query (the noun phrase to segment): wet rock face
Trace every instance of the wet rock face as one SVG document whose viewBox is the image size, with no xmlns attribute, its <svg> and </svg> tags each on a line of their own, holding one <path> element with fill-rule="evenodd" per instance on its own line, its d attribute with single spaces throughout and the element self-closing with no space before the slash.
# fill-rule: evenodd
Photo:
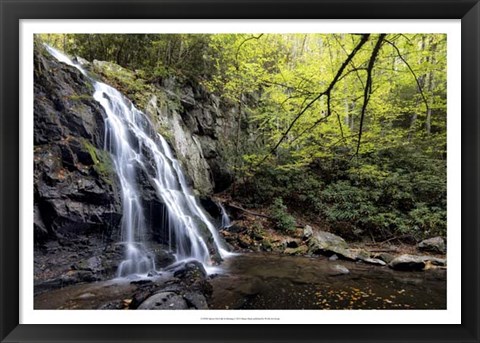
<svg viewBox="0 0 480 343">
<path fill-rule="evenodd" d="M 203 266 L 197 261 L 192 261 L 175 264 L 165 269 L 167 273 L 171 274 L 171 278 L 165 282 L 159 285 L 155 283 L 147 283 L 140 286 L 134 294 L 130 308 L 136 308 L 146 310 L 161 310 L 196 309 L 208 309 L 207 299 L 212 295 L 212 287 L 208 281 L 207 275 Z"/>
<path fill-rule="evenodd" d="M 172 292 L 162 292 L 153 295 L 145 300 L 137 309 L 144 310 L 162 310 L 175 309 L 173 310 L 180 309 L 188 309 L 186 301 L 180 296 Z"/>
<path fill-rule="evenodd" d="M 62 237 L 68 239 L 83 235 L 97 234 L 111 240 L 116 234 L 121 217 L 121 205 L 119 185 L 108 153 L 103 150 L 104 124 L 104 112 L 92 96 L 94 90 L 89 81 L 77 70 L 55 60 L 45 52 L 36 51 L 34 62 L 34 177 L 35 215 L 34 226 L 36 243 L 41 243 L 48 239 Z"/>
<path fill-rule="evenodd" d="M 90 67 L 93 72 L 103 77 L 105 82 L 120 90 L 141 110 L 149 116 L 157 131 L 168 141 L 187 176 L 188 180 L 197 191 L 203 195 L 220 192 L 228 188 L 233 183 L 233 174 L 228 162 L 232 151 L 236 150 L 236 142 L 232 141 L 232 137 L 236 138 L 238 133 L 240 140 L 253 142 L 256 138 L 248 133 L 247 121 L 238 122 L 238 106 L 222 101 L 199 84 L 191 80 L 181 80 L 171 77 L 151 82 L 144 80 L 137 74 L 113 63 L 94 60 Z"/>
<path fill-rule="evenodd" d="M 34 224 L 35 248 L 35 293 L 76 283 L 96 281 L 114 276 L 123 251 L 113 244 L 118 240 L 122 214 L 120 186 L 109 154 L 103 150 L 104 142 L 104 111 L 92 97 L 94 90 L 91 84 L 78 70 L 57 61 L 46 52 L 36 48 L 34 60 Z"/>
<path fill-rule="evenodd" d="M 34 293 L 38 294 L 58 288 L 73 284 L 97 281 L 108 279 L 115 277 L 117 273 L 117 268 L 123 257 L 123 247 L 113 242 L 108 243 L 100 237 L 93 236 L 89 238 L 85 236 L 78 235 L 76 238 L 72 237 L 66 239 L 59 237 L 44 242 L 41 246 L 37 246 L 34 252 Z"/>
<path fill-rule="evenodd" d="M 233 174 L 227 162 L 235 146 L 230 137 L 237 137 L 238 129 L 238 111 L 234 105 L 222 102 L 215 96 L 209 93 L 199 84 L 189 81 L 181 81 L 173 77 L 164 79 L 154 84 L 142 80 L 133 72 L 112 63 L 107 62 L 93 61 L 91 70 L 102 76 L 105 82 L 112 85 L 123 92 L 137 107 L 149 116 L 157 131 L 168 141 L 175 153 L 176 157 L 180 162 L 189 182 L 200 194 L 205 195 L 222 191 L 228 188 L 233 181 Z M 247 128 L 243 127 L 239 132 L 243 140 L 248 139 Z"/>
<path fill-rule="evenodd" d="M 70 136 L 82 137 L 91 141 L 97 146 L 103 146 L 103 111 L 98 103 L 93 100 L 93 87 L 79 71 L 55 60 L 46 53 L 36 51 L 34 58 L 34 92 L 35 96 L 34 107 L 35 129 L 34 141 L 35 145 L 46 144 L 64 139 Z"/>
</svg>

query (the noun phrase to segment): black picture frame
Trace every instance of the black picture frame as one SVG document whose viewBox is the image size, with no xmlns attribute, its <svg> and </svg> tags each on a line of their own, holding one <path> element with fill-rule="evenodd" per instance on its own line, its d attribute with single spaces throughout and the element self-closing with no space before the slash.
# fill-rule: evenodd
<svg viewBox="0 0 480 343">
<path fill-rule="evenodd" d="M 478 219 L 479 201 L 479 127 L 480 79 L 479 69 L 480 57 L 480 5 L 477 0 L 373 0 L 312 0 L 259 1 L 239 0 L 224 1 L 216 0 L 148 0 L 100 1 L 76 0 L 65 1 L 47 0 L 0 0 L 1 23 L 0 56 L 1 61 L 0 169 L 0 336 L 1 342 L 279 342 L 480 342 L 479 289 L 479 223 Z M 139 19 L 324 19 L 461 19 L 462 27 L 462 94 L 461 98 L 462 108 L 462 170 L 461 175 L 462 209 L 461 245 L 462 253 L 462 323 L 458 325 L 304 325 L 300 326 L 278 325 L 158 325 L 19 325 L 19 200 L 19 122 L 19 20 L 25 19 Z"/>
</svg>

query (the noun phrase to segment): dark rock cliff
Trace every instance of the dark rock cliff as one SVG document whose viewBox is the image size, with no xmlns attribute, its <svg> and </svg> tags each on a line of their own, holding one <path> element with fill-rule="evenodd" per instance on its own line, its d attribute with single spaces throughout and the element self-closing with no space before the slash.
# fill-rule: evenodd
<svg viewBox="0 0 480 343">
<path fill-rule="evenodd" d="M 92 97 L 93 89 L 92 85 L 79 71 L 55 60 L 38 45 L 35 50 L 34 63 L 34 212 L 35 256 L 35 281 L 38 283 L 49 279 L 53 286 L 81 281 L 91 281 L 97 279 L 102 275 L 109 276 L 114 272 L 121 254 L 111 243 L 118 239 L 121 216 L 121 201 L 119 184 L 109 155 L 102 149 L 104 136 L 104 111 Z"/>
<path fill-rule="evenodd" d="M 34 199 L 35 271 L 36 291 L 83 281 L 91 281 L 113 277 L 124 253 L 120 244 L 122 210 L 120 184 L 115 172 L 110 154 L 104 150 L 105 116 L 104 110 L 93 98 L 94 89 L 91 81 L 76 69 L 57 61 L 39 45 L 35 48 L 34 65 Z M 236 129 L 228 117 L 235 114 L 227 108 L 222 108 L 218 100 L 198 86 L 180 84 L 174 80 L 165 80 L 161 85 L 137 86 L 143 81 L 126 79 L 132 73 L 117 66 L 95 61 L 89 68 L 126 94 L 149 115 L 156 129 L 169 141 L 182 164 L 193 187 L 203 195 L 226 189 L 231 184 L 231 174 L 223 158 L 227 153 L 227 134 Z M 169 240 L 161 229 L 164 220 L 160 214 L 165 212 L 148 176 L 140 170 L 137 181 L 142 191 L 142 199 L 147 227 L 151 228 L 149 235 L 150 247 L 157 257 L 157 266 L 168 264 L 172 260 L 161 243 Z M 122 76 L 119 83 L 113 76 Z"/>
<path fill-rule="evenodd" d="M 100 280 L 114 276 L 123 255 L 123 248 L 119 244 L 122 213 L 120 184 L 115 172 L 110 154 L 104 150 L 105 116 L 104 110 L 93 98 L 94 89 L 90 80 L 76 69 L 57 61 L 38 45 L 35 49 L 34 64 L 34 197 L 35 272 L 36 292 L 53 287 L 84 281 Z M 91 71 L 104 77 L 106 81 L 124 92 L 143 110 L 150 116 L 155 127 L 170 143 L 182 165 L 192 186 L 200 193 L 206 195 L 226 189 L 231 184 L 231 174 L 224 159 L 228 152 L 228 133 L 235 131 L 235 122 L 228 119 L 235 113 L 200 87 L 185 83 L 181 84 L 172 79 L 166 80 L 161 84 L 138 87 L 139 81 L 125 83 L 125 75 L 130 78 L 131 72 L 122 69 L 123 80 L 119 83 L 112 75 L 118 76 L 118 70 L 105 76 L 105 71 L 120 67 L 95 61 L 90 67 Z M 172 262 L 172 256 L 165 251 L 166 233 L 162 226 L 165 222 L 161 215 L 164 211 L 164 206 L 158 198 L 149 177 L 139 170 L 137 183 L 142 191 L 142 198 L 151 249 L 155 253 L 158 267 Z"/>
<path fill-rule="evenodd" d="M 110 237 L 116 234 L 121 215 L 120 191 L 110 156 L 103 150 L 104 126 L 104 111 L 92 97 L 93 89 L 89 81 L 77 70 L 57 62 L 38 49 L 35 55 L 34 82 L 34 153 L 35 217 L 35 233 L 38 243 L 49 237 L 67 237 L 89 233 L 95 233 Z"/>
</svg>

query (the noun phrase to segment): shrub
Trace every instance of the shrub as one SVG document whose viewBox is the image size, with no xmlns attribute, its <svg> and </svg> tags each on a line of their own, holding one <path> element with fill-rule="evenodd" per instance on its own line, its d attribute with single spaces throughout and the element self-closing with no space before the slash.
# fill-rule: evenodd
<svg viewBox="0 0 480 343">
<path fill-rule="evenodd" d="M 281 216 L 286 214 L 286 206 L 295 213 L 301 213 L 309 220 L 321 220 L 334 231 L 342 236 L 352 239 L 368 236 L 380 239 L 387 239 L 398 236 L 409 236 L 416 240 L 437 235 L 446 235 L 446 168 L 445 161 L 410 147 L 401 147 L 382 150 L 369 156 L 360 157 L 356 160 L 337 159 L 331 156 L 318 159 L 310 165 L 296 168 L 285 168 L 265 164 L 257 174 L 241 187 L 242 193 L 237 195 L 242 202 L 254 207 L 264 205 L 276 199 L 271 211 L 277 214 L 276 220 L 279 230 L 288 225 L 288 220 L 282 220 Z"/>
<path fill-rule="evenodd" d="M 276 228 L 282 231 L 289 231 L 295 229 L 295 221 L 294 217 L 290 215 L 287 211 L 287 207 L 283 203 L 282 198 L 275 198 L 273 205 L 271 207 L 271 213 Z"/>
</svg>

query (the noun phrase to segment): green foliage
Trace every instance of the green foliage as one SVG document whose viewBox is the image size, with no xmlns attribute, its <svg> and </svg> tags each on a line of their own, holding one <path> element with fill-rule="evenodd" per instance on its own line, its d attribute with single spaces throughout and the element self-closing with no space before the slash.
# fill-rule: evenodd
<svg viewBox="0 0 480 343">
<path fill-rule="evenodd" d="M 242 198 L 244 202 L 253 207 L 270 203 L 272 199 L 278 197 L 284 199 L 289 206 L 302 208 L 304 212 L 318 213 L 322 206 L 318 195 L 323 186 L 322 180 L 310 170 L 302 169 L 286 169 L 273 168 L 265 168 L 260 171 L 245 184 L 240 190 L 238 196 Z"/>
<path fill-rule="evenodd" d="M 445 160 L 426 158 L 422 151 L 408 148 L 383 149 L 375 154 L 360 160 L 333 160 L 327 157 L 320 159 L 308 166 L 295 169 L 265 168 L 247 183 L 238 197 L 253 207 L 270 203 L 270 199 L 281 198 L 293 210 L 315 220 L 321 219 L 328 224 L 334 232 L 351 239 L 369 236 L 385 239 L 395 236 L 408 235 L 417 240 L 434 235 L 446 235 L 446 175 Z"/>
<path fill-rule="evenodd" d="M 283 203 L 282 198 L 275 198 L 274 202 L 270 209 L 276 228 L 282 231 L 290 231 L 295 229 L 295 219 L 287 211 L 287 207 Z"/>
<path fill-rule="evenodd" d="M 321 219 L 332 228 L 357 237 L 367 235 L 386 238 L 398 235 L 410 235 L 417 238 L 446 233 L 446 34 L 387 34 L 371 69 L 367 71 L 379 34 L 370 34 L 359 50 L 354 50 L 366 36 L 345 34 L 179 34 L 123 35 L 41 34 L 40 38 L 73 55 L 116 63 L 124 68 L 109 67 L 100 72 L 144 108 L 157 87 L 167 78 L 199 83 L 222 99 L 220 106 L 232 109 L 235 119 L 228 137 L 222 137 L 226 166 L 235 172 L 234 195 L 249 206 L 269 205 L 272 199 L 281 199 L 271 210 L 279 215 L 277 222 L 278 229 L 285 230 L 291 225 L 286 209 Z M 373 87 L 365 92 L 367 77 L 370 73 Z M 170 107 L 178 106 L 171 98 L 162 103 Z M 364 107 L 365 93 L 368 97 L 368 106 Z M 356 51 L 347 64 L 347 57 Z"/>
<path fill-rule="evenodd" d="M 80 94 L 78 95 L 70 95 L 69 98 L 70 100 L 75 101 L 81 101 L 79 102 L 86 101 L 91 101 L 93 100 L 93 96 L 92 95 L 84 94 Z"/>
<path fill-rule="evenodd" d="M 422 233 L 424 237 L 435 236 L 446 236 L 446 212 L 445 208 L 435 207 L 430 207 L 426 204 L 420 203 L 417 207 L 410 212 L 409 215 L 411 217 L 411 221 L 415 228 Z"/>
<path fill-rule="evenodd" d="M 106 79 L 106 82 L 114 86 L 122 92 L 138 106 L 141 108 L 145 108 L 148 102 L 150 97 L 155 91 L 153 87 L 145 82 L 145 80 L 141 79 L 136 73 L 132 71 L 110 62 L 105 62 L 95 61 L 93 64 L 93 71 Z"/>
<path fill-rule="evenodd" d="M 111 158 L 108 152 L 104 150 L 98 149 L 86 140 L 82 140 L 83 147 L 87 150 L 91 157 L 94 163 L 94 168 L 97 173 L 104 178 L 107 182 L 111 182 L 111 179 L 114 174 L 114 169 Z"/>
<path fill-rule="evenodd" d="M 348 175 L 348 181 L 341 181 L 334 184 L 328 195 L 337 194 L 324 213 L 330 222 L 340 219 L 334 216 L 339 212 L 348 212 L 352 225 L 361 230 L 369 232 L 381 237 L 387 237 L 391 235 L 409 234 L 418 239 L 435 233 L 446 235 L 446 170 L 445 161 L 428 158 L 420 151 L 402 148 L 383 151 L 380 156 L 370 157 L 365 163 L 375 163 L 375 168 L 368 164 L 369 168 L 350 168 Z M 326 198 L 327 202 L 332 199 Z"/>
<path fill-rule="evenodd" d="M 204 57 L 208 49 L 210 35 L 196 34 L 42 34 L 38 36 L 49 44 L 72 55 L 81 56 L 91 61 L 96 60 L 112 62 L 130 70 L 140 70 L 143 78 L 155 80 L 174 75 L 180 77 L 195 79 L 200 78 L 209 69 Z"/>
</svg>

